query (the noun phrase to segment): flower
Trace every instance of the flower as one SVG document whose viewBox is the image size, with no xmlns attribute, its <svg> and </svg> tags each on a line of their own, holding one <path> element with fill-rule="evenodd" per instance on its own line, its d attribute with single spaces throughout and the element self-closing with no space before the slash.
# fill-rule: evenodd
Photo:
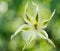
<svg viewBox="0 0 60 51">
<path fill-rule="evenodd" d="M 20 32 L 22 31 L 23 32 L 28 32 L 30 34 L 28 39 L 26 43 L 23 48 L 24 51 L 25 47 L 29 45 L 35 38 L 39 36 L 41 39 L 45 39 L 46 40 L 55 47 L 54 42 L 53 44 L 52 40 L 49 39 L 48 35 L 44 29 L 45 28 L 46 28 L 49 22 L 55 13 L 55 9 L 53 12 L 51 16 L 48 20 L 44 19 L 43 20 L 40 16 L 39 18 L 39 10 L 37 5 L 33 2 L 32 1 L 33 4 L 36 8 L 36 13 L 35 17 L 32 17 L 32 18 L 28 15 L 27 11 L 28 7 L 28 3 L 26 4 L 25 9 L 24 15 L 24 19 L 27 24 L 24 24 L 20 26 L 17 30 L 11 37 L 11 39 L 15 36 Z"/>
</svg>

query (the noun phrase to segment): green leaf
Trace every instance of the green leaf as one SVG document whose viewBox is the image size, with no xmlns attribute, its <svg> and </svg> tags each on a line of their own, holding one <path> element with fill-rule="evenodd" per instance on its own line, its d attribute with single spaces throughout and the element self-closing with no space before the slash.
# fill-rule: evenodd
<svg viewBox="0 0 60 51">
<path fill-rule="evenodd" d="M 29 29 L 29 26 L 26 24 L 22 24 L 24 25 L 21 25 L 11 37 L 11 39 L 15 36 L 20 32 L 25 30 L 25 31 Z"/>
<path fill-rule="evenodd" d="M 36 35 L 31 34 L 26 42 L 26 43 L 23 48 L 22 50 L 24 50 L 27 46 L 28 48 L 28 44 L 29 46 L 31 42 L 35 39 Z"/>
</svg>

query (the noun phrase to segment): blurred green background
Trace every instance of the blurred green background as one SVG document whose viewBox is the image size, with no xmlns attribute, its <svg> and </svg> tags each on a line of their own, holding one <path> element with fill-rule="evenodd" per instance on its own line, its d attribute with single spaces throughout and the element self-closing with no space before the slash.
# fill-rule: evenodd
<svg viewBox="0 0 60 51">
<path fill-rule="evenodd" d="M 0 0 L 0 51 L 22 51 L 22 48 L 25 43 L 25 41 L 22 36 L 20 32 L 17 36 L 16 35 L 12 41 L 11 39 L 11 35 L 14 34 L 14 33 L 20 25 L 24 24 L 25 22 L 23 19 L 24 8 L 27 2 L 28 1 L 30 5 L 31 3 L 31 1 L 34 1 L 39 7 L 40 12 L 42 17 L 47 18 L 51 15 L 54 9 L 56 9 L 56 12 L 52 19 L 45 30 L 46 30 L 48 34 L 50 39 L 55 43 L 56 47 L 57 48 L 54 48 L 49 44 L 45 41 L 44 40 L 40 40 L 38 37 L 38 40 L 34 40 L 29 46 L 30 47 L 28 47 L 23 51 L 60 51 L 60 0 L 5 0 Z"/>
</svg>

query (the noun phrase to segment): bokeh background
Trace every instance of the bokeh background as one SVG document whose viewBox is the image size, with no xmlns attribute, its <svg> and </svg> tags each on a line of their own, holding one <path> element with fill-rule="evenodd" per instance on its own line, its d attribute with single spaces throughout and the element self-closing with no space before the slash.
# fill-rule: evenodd
<svg viewBox="0 0 60 51">
<path fill-rule="evenodd" d="M 24 24 L 25 22 L 23 19 L 24 8 L 27 2 L 28 1 L 30 5 L 31 3 L 31 1 L 35 2 L 39 7 L 40 12 L 42 17 L 46 18 L 50 17 L 50 16 L 52 13 L 54 9 L 56 9 L 56 13 L 55 14 L 49 23 L 46 29 L 44 30 L 46 30 L 48 34 L 50 39 L 55 43 L 56 47 L 57 48 L 54 48 L 48 43 L 44 40 L 42 40 L 38 38 L 35 40 L 27 47 L 26 48 L 24 51 L 60 51 L 60 0 L 5 0 L 0 0 L 0 51 L 22 51 L 22 48 L 25 43 L 24 36 L 23 38 L 20 32 L 17 36 L 15 36 L 12 41 L 11 39 L 11 35 L 14 34 L 14 33 L 20 25 Z M 32 4 L 31 6 L 33 7 Z M 33 10 L 34 12 L 34 9 Z"/>
</svg>

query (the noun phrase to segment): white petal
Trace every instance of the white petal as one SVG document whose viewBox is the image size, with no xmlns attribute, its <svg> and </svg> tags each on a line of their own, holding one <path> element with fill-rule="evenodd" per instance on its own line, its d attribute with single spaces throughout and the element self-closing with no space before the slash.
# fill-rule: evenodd
<svg viewBox="0 0 60 51">
<path fill-rule="evenodd" d="M 31 20 L 30 16 L 26 13 L 25 12 L 23 18 L 26 23 L 31 24 Z"/>
<path fill-rule="evenodd" d="M 38 8 L 37 4 L 36 4 L 32 1 L 33 4 L 36 8 L 37 13 L 39 11 Z"/>
<path fill-rule="evenodd" d="M 48 37 L 48 35 L 46 31 L 45 30 L 41 30 L 40 33 L 43 34 L 47 39 Z"/>
<path fill-rule="evenodd" d="M 46 39 L 46 37 L 42 34 L 36 34 L 42 39 Z"/>
<path fill-rule="evenodd" d="M 32 1 L 33 4 L 36 8 L 35 20 L 36 21 L 38 22 L 39 17 L 38 19 L 39 16 L 38 11 L 39 13 L 38 5 L 36 4 Z"/>
<path fill-rule="evenodd" d="M 56 9 L 55 9 L 52 14 L 48 20 L 44 19 L 41 19 L 39 24 L 38 27 L 39 29 L 39 27 L 44 29 L 45 28 L 46 28 L 50 20 L 51 20 L 55 13 Z"/>
<path fill-rule="evenodd" d="M 54 43 L 51 41 L 53 40 L 47 39 L 49 43 L 55 47 L 56 47 Z"/>
<path fill-rule="evenodd" d="M 11 39 L 15 36 L 20 32 L 26 29 L 27 28 L 28 28 L 30 27 L 26 24 L 22 24 L 24 25 L 21 25 L 11 37 Z"/>
<path fill-rule="evenodd" d="M 35 39 L 36 35 L 31 34 L 28 39 L 22 50 L 23 50 Z"/>
<path fill-rule="evenodd" d="M 28 8 L 28 1 L 27 4 L 26 3 L 25 8 L 23 18 L 26 23 L 31 24 L 31 20 L 30 16 L 27 12 Z"/>
<path fill-rule="evenodd" d="M 28 7 L 28 1 L 27 4 L 25 6 L 25 13 L 27 11 Z"/>
<path fill-rule="evenodd" d="M 49 20 L 41 19 L 39 24 L 38 25 L 38 29 L 45 29 L 47 27 Z"/>
<path fill-rule="evenodd" d="M 53 15 L 51 15 L 49 20 L 51 20 L 51 19 L 54 15 L 56 10 L 55 8 L 52 14 Z"/>
<path fill-rule="evenodd" d="M 51 39 L 45 37 L 45 36 L 41 34 L 37 34 L 40 38 L 48 41 L 49 43 L 55 47 L 55 44 L 51 41 L 53 40 L 49 40 Z"/>
</svg>

